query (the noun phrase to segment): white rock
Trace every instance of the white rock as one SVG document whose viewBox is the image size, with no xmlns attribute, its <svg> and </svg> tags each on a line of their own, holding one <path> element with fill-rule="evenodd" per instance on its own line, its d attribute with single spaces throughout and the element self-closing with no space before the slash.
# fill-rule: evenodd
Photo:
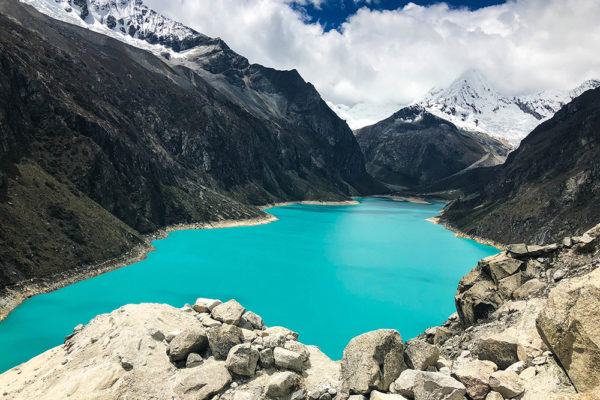
<svg viewBox="0 0 600 400">
<path fill-rule="evenodd" d="M 416 400 L 463 400 L 466 393 L 466 387 L 461 383 L 455 379 L 439 372 L 422 372 L 415 377 L 414 396 Z"/>
<path fill-rule="evenodd" d="M 385 393 L 384 393 L 377 391 L 372 391 L 370 395 L 370 400 L 408 400 L 403 396 L 399 394 Z"/>
<path fill-rule="evenodd" d="M 456 377 L 461 383 L 465 385 L 468 395 L 474 400 L 483 400 L 490 390 L 489 383 L 489 378 L 491 374 L 498 370 L 497 365 L 490 361 L 475 360 L 456 370 Z"/>
<path fill-rule="evenodd" d="M 300 382 L 300 377 L 298 374 L 288 371 L 283 372 L 279 372 L 272 375 L 268 383 L 267 388 L 266 394 L 270 397 L 274 397 L 274 398 L 286 396 L 292 393 L 295 388 L 299 386 Z"/>
<path fill-rule="evenodd" d="M 293 370 L 298 372 L 302 372 L 304 363 L 303 355 L 296 353 L 296 352 L 279 347 L 276 347 L 273 351 L 275 365 L 282 368 Z"/>
<path fill-rule="evenodd" d="M 520 374 L 523 370 L 527 368 L 527 366 L 525 362 L 523 361 L 519 361 L 515 363 L 506 368 L 507 371 L 512 371 L 518 374 Z"/>
<path fill-rule="evenodd" d="M 524 387 L 519 376 L 515 372 L 511 371 L 497 371 L 490 376 L 489 383 L 491 388 L 495 391 L 500 393 L 505 398 L 511 398 L 515 397 L 519 395 L 524 391 Z"/>
<path fill-rule="evenodd" d="M 245 312 L 245 308 L 238 303 L 237 301 L 232 299 L 225 303 L 220 304 L 213 308 L 211 314 L 213 318 L 224 323 L 234 325 L 238 325 L 242 316 Z"/>
<path fill-rule="evenodd" d="M 218 305 L 222 304 L 222 302 L 221 301 L 216 299 L 198 298 L 195 303 L 191 308 L 200 313 L 209 313 Z"/>
</svg>

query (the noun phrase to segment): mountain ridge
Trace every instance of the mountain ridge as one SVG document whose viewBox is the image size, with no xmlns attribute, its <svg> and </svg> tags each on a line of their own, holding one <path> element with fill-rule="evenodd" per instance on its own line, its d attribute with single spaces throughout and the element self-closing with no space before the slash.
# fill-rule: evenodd
<svg viewBox="0 0 600 400">
<path fill-rule="evenodd" d="M 569 91 L 548 90 L 521 96 L 506 96 L 498 92 L 479 70 L 473 69 L 466 71 L 449 86 L 443 89 L 439 88 L 431 89 L 424 98 L 416 103 L 435 115 L 448 120 L 460 128 L 467 130 L 485 133 L 495 138 L 508 141 L 511 145 L 515 146 L 532 130 L 538 125 L 551 117 L 564 105 L 585 91 L 600 86 L 600 80 L 589 80 Z"/>
<path fill-rule="evenodd" d="M 473 171 L 458 179 L 450 179 L 430 188 L 428 192 L 461 191 L 462 195 L 447 206 L 441 216 L 441 221 L 465 234 L 505 243 L 524 241 L 541 244 L 560 240 L 568 231 L 578 235 L 598 223 L 600 190 L 597 183 L 600 167 L 598 163 L 600 115 L 600 87 L 587 91 L 563 107 L 550 119 L 542 123 L 523 140 L 518 148 L 510 154 L 503 165 Z"/>
<path fill-rule="evenodd" d="M 403 108 L 390 117 L 375 124 L 356 130 L 355 134 L 365 156 L 368 172 L 392 189 L 403 191 L 407 190 L 411 191 L 469 169 L 489 165 L 496 165 L 504 162 L 510 148 L 500 141 L 481 133 L 470 132 L 459 129 L 449 121 L 430 113 L 423 107 L 416 105 Z"/>
<path fill-rule="evenodd" d="M 294 72 L 279 72 L 258 66 L 244 68 L 243 74 L 254 72 L 254 86 L 261 89 L 247 92 L 275 102 L 277 114 L 263 106 L 264 115 L 254 112 L 261 104 L 231 99 L 236 95 L 219 91 L 202 76 L 216 76 L 194 64 L 193 69 L 81 27 L 53 19 L 24 4 L 11 0 L 0 0 L 0 125 L 4 134 L 0 141 L 0 220 L 8 222 L 0 227 L 0 292 L 22 283 L 44 280 L 120 256 L 145 242 L 144 235 L 173 224 L 259 218 L 265 215 L 255 206 L 281 201 L 314 200 L 346 200 L 351 196 L 378 190 L 379 186 L 366 172 L 360 148 L 348 126 L 331 111 L 312 86 Z M 216 78 L 223 86 L 236 87 L 220 76 Z M 227 58 L 217 60 L 227 67 Z"/>
</svg>

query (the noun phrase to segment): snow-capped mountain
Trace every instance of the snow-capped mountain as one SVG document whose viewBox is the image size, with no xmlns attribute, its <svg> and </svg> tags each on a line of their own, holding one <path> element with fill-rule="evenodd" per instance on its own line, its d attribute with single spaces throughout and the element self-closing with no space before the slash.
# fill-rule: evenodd
<svg viewBox="0 0 600 400">
<path fill-rule="evenodd" d="M 463 74 L 446 89 L 433 88 L 418 104 L 423 107 L 432 114 L 450 121 L 460 128 L 467 130 L 482 132 L 496 138 L 505 140 L 516 146 L 530 132 L 538 125 L 551 117 L 564 105 L 587 90 L 595 88 L 600 86 L 600 80 L 588 80 L 572 91 L 542 91 L 534 94 L 516 97 L 504 96 L 495 89 L 481 72 L 477 70 L 469 70 Z"/>
<path fill-rule="evenodd" d="M 24 3 L 31 5 L 39 11 L 53 18 L 98 32 L 135 46 L 156 52 L 168 52 L 174 55 L 197 46 L 209 46 L 219 44 L 220 40 L 211 38 L 168 18 L 165 17 L 150 9 L 140 0 L 20 0 Z"/>
</svg>

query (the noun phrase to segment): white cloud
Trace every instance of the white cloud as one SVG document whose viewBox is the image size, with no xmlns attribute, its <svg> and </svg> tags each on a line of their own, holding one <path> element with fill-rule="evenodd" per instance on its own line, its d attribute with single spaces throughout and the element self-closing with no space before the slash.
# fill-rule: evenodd
<svg viewBox="0 0 600 400">
<path fill-rule="evenodd" d="M 388 110 L 390 105 L 407 104 L 419 98 L 433 86 L 446 86 L 466 69 L 478 68 L 505 94 L 520 94 L 543 89 L 570 89 L 587 79 L 600 77 L 600 0 L 511 0 L 504 4 L 473 11 L 466 9 L 453 9 L 442 3 L 426 7 L 410 4 L 395 11 L 372 11 L 364 7 L 346 21 L 339 31 L 325 32 L 319 24 L 309 24 L 306 16 L 290 7 L 290 0 L 147 0 L 149 6 L 208 35 L 221 37 L 235 50 L 253 62 L 281 69 L 297 68 L 304 78 L 313 83 L 327 101 L 337 105 L 362 125 L 370 118 L 381 118 L 387 115 L 373 115 L 373 110 Z M 318 5 L 326 0 L 303 0 Z"/>
</svg>

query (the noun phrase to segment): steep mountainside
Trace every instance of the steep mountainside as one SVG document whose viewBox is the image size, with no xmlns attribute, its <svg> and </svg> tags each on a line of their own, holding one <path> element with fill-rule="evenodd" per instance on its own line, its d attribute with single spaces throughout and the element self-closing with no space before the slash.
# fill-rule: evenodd
<svg viewBox="0 0 600 400">
<path fill-rule="evenodd" d="M 374 125 L 357 130 L 355 134 L 365 156 L 369 173 L 392 188 L 400 189 L 405 188 L 413 189 L 432 183 L 469 168 L 477 166 L 495 165 L 504 162 L 509 150 L 508 146 L 484 134 L 468 132 L 460 130 L 450 122 L 435 116 L 417 105 L 402 109 L 390 117 Z"/>
<path fill-rule="evenodd" d="M 486 133 L 496 138 L 506 140 L 516 146 L 529 132 L 542 122 L 553 116 L 561 107 L 585 91 L 600 86 L 600 81 L 596 80 L 587 81 L 573 90 L 565 92 L 557 91 L 544 91 L 533 94 L 517 97 L 511 97 L 502 95 L 492 86 L 484 75 L 479 70 L 468 70 L 446 89 L 434 88 L 418 104 L 431 113 L 452 122 L 458 127 L 466 130 Z"/>
<path fill-rule="evenodd" d="M 16 1 L 4 0 L 0 2 L 0 217 L 0 289 L 31 278 L 48 277 L 79 265 L 108 259 L 126 251 L 142 241 L 140 233 L 148 233 L 169 224 L 260 217 L 265 215 L 249 204 L 265 204 L 273 201 L 310 199 L 337 200 L 378 187 L 365 171 L 361 151 L 351 131 L 323 102 L 316 91 L 295 72 L 281 72 L 258 66 L 246 66 L 244 72 L 256 74 L 252 84 L 280 99 L 279 118 L 265 118 L 235 103 L 208 83 L 195 71 L 181 65 L 169 66 L 165 60 L 102 35 L 51 19 Z M 236 67 L 236 58 L 213 60 L 215 64 Z"/>
<path fill-rule="evenodd" d="M 600 219 L 600 88 L 586 92 L 561 109 L 553 118 L 542 124 L 523 140 L 519 148 L 510 154 L 505 164 L 501 166 L 476 170 L 459 182 L 445 182 L 447 188 L 452 184 L 463 191 L 465 195 L 448 206 L 442 216 L 443 221 L 465 233 L 490 239 L 503 243 L 522 241 L 541 243 L 557 241 L 569 232 L 579 234 L 598 223 Z"/>
</svg>

